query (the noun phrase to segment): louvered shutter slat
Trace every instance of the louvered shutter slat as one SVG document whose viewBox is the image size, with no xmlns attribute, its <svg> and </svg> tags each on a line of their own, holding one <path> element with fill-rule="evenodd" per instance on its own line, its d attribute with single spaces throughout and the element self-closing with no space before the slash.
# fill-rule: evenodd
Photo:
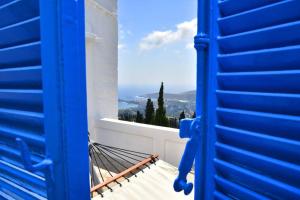
<svg viewBox="0 0 300 200">
<path fill-rule="evenodd" d="M 44 130 L 42 76 L 41 57 L 40 28 L 39 1 L 33 0 L 17 0 L 13 1 L 1 1 L 0 8 L 0 112 L 0 183 L 0 196 L 6 199 L 12 198 L 19 199 L 44 199 L 47 195 L 46 181 L 42 172 L 31 173 L 24 169 L 24 165 L 15 138 L 22 138 L 27 144 L 33 156 L 31 158 L 32 163 L 37 163 L 42 161 L 45 155 L 45 143 Z"/>
<path fill-rule="evenodd" d="M 21 44 L 25 42 L 30 42 L 39 41 L 40 39 L 40 29 L 39 31 L 40 18 L 38 17 L 34 17 L 34 18 L 27 20 L 14 24 L 1 28 L 0 29 L 0 42 L 1 46 L 0 47 L 4 47 L 14 45 Z"/>
<path fill-rule="evenodd" d="M 24 167 L 22 163 L 22 161 L 20 157 L 20 151 L 16 150 L 16 146 L 12 145 L 9 144 L 10 143 L 14 142 L 7 139 L 5 140 L 6 139 L 2 140 L 10 145 L 7 146 L 3 145 L 0 147 L 0 151 L 2 154 L 2 159 L 8 163 L 12 164 L 21 168 L 23 168 Z M 42 157 L 44 156 L 36 154 L 31 157 L 31 161 L 34 163 L 38 163 L 42 161 Z M 29 146 L 32 150 L 37 149 L 39 148 L 33 145 L 29 145 Z"/>
<path fill-rule="evenodd" d="M 274 177 L 276 179 L 283 181 L 288 180 L 291 185 L 299 187 L 300 185 L 299 181 L 300 175 L 300 167 L 294 164 L 288 163 L 290 162 L 283 161 L 282 157 L 279 157 L 279 160 L 271 157 L 277 157 L 272 155 L 268 156 L 263 155 L 258 153 L 255 153 L 238 148 L 228 145 L 217 143 L 216 146 L 216 150 L 218 154 L 222 160 L 232 162 L 251 170 L 256 171 L 270 177 Z M 277 173 L 281 171 L 285 171 L 285 173 Z M 273 154 L 277 154 L 276 150 Z"/>
<path fill-rule="evenodd" d="M 21 0 L 15 0 L 1 6 L 0 9 L 0 19 L 6 19 L 0 21 L 0 28 L 17 23 L 19 23 L 25 20 L 27 20 L 31 18 L 36 17 L 39 15 L 39 2 L 36 0 L 27 0 L 25 1 Z"/>
<path fill-rule="evenodd" d="M 268 177 L 247 169 L 231 163 L 226 162 L 222 160 L 216 159 L 215 162 L 216 170 L 221 174 L 227 179 L 234 181 L 234 182 L 247 185 L 247 187 L 253 191 L 257 192 L 270 197 L 271 198 L 278 198 L 297 199 L 300 194 L 300 189 L 296 187 L 291 186 L 287 184 Z M 272 193 L 269 193 L 270 190 L 272 190 Z"/>
<path fill-rule="evenodd" d="M 213 197 L 214 195 L 214 199 L 219 200 L 232 200 L 232 199 L 217 191 L 215 191 Z"/>
<path fill-rule="evenodd" d="M 224 16 L 232 15 L 238 13 L 252 9 L 262 6 L 267 5 L 271 3 L 282 1 L 283 0 L 263 0 L 265 1 L 259 0 L 242 0 L 244 1 L 236 0 L 222 0 L 224 1 L 219 1 L 219 7 L 222 14 Z"/>
<path fill-rule="evenodd" d="M 250 111 L 238 109 L 221 108 L 217 108 L 217 112 L 219 119 L 219 124 L 226 125 L 230 125 L 235 127 L 252 131 L 263 132 L 272 135 L 291 139 L 300 141 L 300 137 L 299 133 L 300 129 L 300 117 L 296 116 L 292 116 L 279 114 L 266 113 L 262 112 Z"/>
<path fill-rule="evenodd" d="M 295 46 L 284 47 L 269 49 L 257 50 L 244 52 L 240 52 L 229 54 L 222 54 L 218 56 L 218 59 L 222 70 L 227 71 L 244 71 L 247 69 L 250 71 L 258 70 L 262 71 L 269 70 L 278 70 L 297 69 L 300 64 L 300 56 L 299 58 L 300 50 L 300 44 Z M 288 57 L 290 59 L 285 59 Z"/>
<path fill-rule="evenodd" d="M 40 55 L 41 50 L 40 47 L 40 42 L 33 42 L 35 43 L 24 44 L 22 45 L 5 48 L 0 49 L 0 62 L 1 68 L 8 67 L 22 66 L 39 65 L 41 64 Z"/>
<path fill-rule="evenodd" d="M 239 185 L 229 181 L 221 177 L 217 176 L 215 176 L 215 180 L 218 188 L 224 191 L 230 196 L 237 198 L 243 199 L 262 200 L 269 200 L 269 198 L 267 198 L 257 193 Z M 222 198 L 226 199 L 226 196 L 222 196 Z"/>
<path fill-rule="evenodd" d="M 243 130 L 244 129 L 233 128 L 225 126 L 218 125 L 216 126 L 217 136 L 218 140 L 223 144 L 229 145 L 253 152 L 257 153 L 285 161 L 296 164 L 300 162 L 299 158 L 299 151 L 296 150 L 300 147 L 300 142 L 287 139 L 266 135 L 261 133 Z"/>
<path fill-rule="evenodd" d="M 0 104 L 7 108 L 17 108 L 23 110 L 30 110 L 38 112 L 42 112 L 42 91 L 40 90 L 27 90 L 19 89 L 21 90 L 5 89 L 0 89 Z"/>
<path fill-rule="evenodd" d="M 243 109 L 256 111 L 263 112 L 274 112 L 283 114 L 300 115 L 300 95 L 296 94 L 292 94 L 270 93 L 254 92 L 226 91 L 222 91 L 218 90 L 217 93 L 220 105 L 224 107 L 236 109 Z M 272 102 L 272 104 L 269 103 Z"/>
<path fill-rule="evenodd" d="M 212 193 L 215 199 L 239 199 L 243 200 L 264 199 L 300 199 L 300 85 L 300 45 L 300 1 L 294 0 L 266 1 L 251 1 L 226 0 L 213 4 L 219 7 L 220 13 L 214 13 L 215 25 L 220 29 L 210 32 L 215 34 L 212 38 L 211 60 L 210 65 L 211 72 L 215 73 L 215 79 L 211 79 L 210 87 L 214 92 L 209 98 L 216 103 L 209 103 L 215 108 L 209 108 L 209 122 L 214 121 L 208 133 L 208 141 L 212 140 L 211 144 L 214 151 L 208 154 L 213 163 L 214 169 L 211 178 L 215 187 Z M 211 133 L 215 131 L 215 137 Z"/>
<path fill-rule="evenodd" d="M 219 19 L 220 30 L 223 36 L 224 35 L 234 34 L 238 33 L 267 27 L 294 21 L 298 20 L 300 16 L 299 10 L 300 2 L 292 0 L 288 0 L 280 2 L 273 4 L 267 5 L 263 7 L 259 7 L 252 10 L 247 10 L 247 11 Z"/>
<path fill-rule="evenodd" d="M 240 72 L 236 72 L 224 73 L 222 72 L 217 74 L 218 78 L 218 82 L 222 89 L 239 91 L 260 92 L 272 92 L 292 94 L 296 94 L 300 92 L 300 88 L 299 84 L 293 84 L 298 81 L 300 77 L 300 70 L 283 70 L 281 71 L 260 71 Z M 246 70 L 244 67 L 242 71 Z M 252 70 L 252 68 L 250 69 L 247 70 Z"/>
<path fill-rule="evenodd" d="M 218 38 L 219 45 L 222 51 L 228 53 L 232 53 L 242 51 L 247 51 L 259 49 L 265 49 L 278 47 L 291 45 L 295 45 L 300 44 L 300 21 L 293 22 L 279 25 L 251 31 L 245 32 L 232 35 L 221 37 Z"/>
<path fill-rule="evenodd" d="M 25 89 L 27 88 L 31 89 L 31 90 L 36 88 L 37 89 L 41 88 L 41 66 L 35 66 L 31 67 L 24 67 L 16 68 L 4 69 L 0 69 L 0 87 L 3 88 L 12 88 L 10 89 L 19 88 Z"/>
<path fill-rule="evenodd" d="M 0 147 L 0 199 L 27 199 L 89 199 L 87 132 L 86 110 L 85 83 L 84 15 L 84 1 L 55 1 L 33 0 L 0 0 Z M 74 162 L 78 167 L 74 168 Z"/>
<path fill-rule="evenodd" d="M 24 188 L 10 180 L 0 177 L 0 182 L 2 185 L 3 186 L 7 188 L 8 190 L 6 194 L 11 197 L 17 199 L 36 199 L 44 199 L 42 200 L 46 199 L 42 197 L 43 196 L 38 195 L 36 191 L 34 192 Z"/>
</svg>

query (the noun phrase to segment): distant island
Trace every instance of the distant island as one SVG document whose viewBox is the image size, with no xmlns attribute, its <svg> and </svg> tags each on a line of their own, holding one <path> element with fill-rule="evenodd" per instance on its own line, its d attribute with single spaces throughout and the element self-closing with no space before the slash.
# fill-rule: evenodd
<svg viewBox="0 0 300 200">
<path fill-rule="evenodd" d="M 192 118 L 194 114 L 195 110 L 196 102 L 196 90 L 191 90 L 193 91 L 189 91 L 177 93 L 163 93 L 164 106 L 166 113 L 166 118 L 173 119 L 177 120 L 183 115 L 188 118 Z M 119 119 L 129 121 L 135 121 L 137 113 L 145 116 L 145 110 L 148 99 L 152 99 L 155 111 L 158 107 L 157 99 L 159 98 L 159 93 L 151 93 L 149 94 L 142 94 L 137 96 L 131 100 L 119 99 Z M 173 127 L 178 125 L 169 126 Z"/>
<path fill-rule="evenodd" d="M 194 90 L 190 91 L 189 91 L 173 94 L 175 93 L 164 93 L 164 96 L 165 100 L 174 100 L 185 101 L 189 101 L 191 102 L 195 101 L 196 95 L 196 91 Z M 151 94 L 147 94 L 140 96 L 142 97 L 149 98 L 153 98 L 157 99 L 159 94 L 160 93 L 153 93 Z"/>
</svg>

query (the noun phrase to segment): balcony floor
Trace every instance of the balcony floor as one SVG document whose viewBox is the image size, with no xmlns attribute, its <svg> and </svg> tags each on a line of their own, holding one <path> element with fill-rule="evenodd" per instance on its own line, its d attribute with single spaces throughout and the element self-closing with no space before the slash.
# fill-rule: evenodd
<svg viewBox="0 0 300 200">
<path fill-rule="evenodd" d="M 125 180 L 121 182 L 123 187 L 116 185 L 112 187 L 113 191 L 108 190 L 103 193 L 104 196 L 99 195 L 93 198 L 93 200 L 149 200 L 170 199 L 183 200 L 194 199 L 192 193 L 188 196 L 186 196 L 182 193 L 177 193 L 174 191 L 172 186 L 178 172 L 177 168 L 161 160 L 156 162 L 156 165 L 151 164 L 150 169 L 146 168 L 144 169 L 144 173 L 142 172 L 137 173 L 137 177 L 132 176 L 129 183 Z M 190 173 L 188 177 L 189 181 L 193 182 L 194 174 Z"/>
</svg>

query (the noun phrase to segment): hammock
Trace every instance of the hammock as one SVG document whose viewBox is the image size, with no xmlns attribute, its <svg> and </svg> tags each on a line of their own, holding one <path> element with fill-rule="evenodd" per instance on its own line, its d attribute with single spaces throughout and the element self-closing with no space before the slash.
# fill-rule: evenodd
<svg viewBox="0 0 300 200">
<path fill-rule="evenodd" d="M 130 177 L 133 176 L 137 177 L 137 173 L 140 172 L 144 173 L 144 169 L 146 168 L 150 169 L 150 166 L 154 164 L 155 165 L 158 159 L 158 155 L 153 155 L 135 151 L 128 150 L 96 143 L 89 142 L 90 173 L 91 197 L 99 196 L 104 197 L 103 193 L 108 190 L 112 193 L 114 185 L 122 186 L 124 180 L 130 182 Z"/>
<path fill-rule="evenodd" d="M 175 167 L 163 161 L 158 159 L 158 155 L 149 154 L 110 146 L 94 142 L 89 141 L 90 176 L 91 194 L 91 198 L 94 200 L 138 200 L 142 199 L 145 200 L 170 199 L 183 200 L 193 200 L 193 194 L 186 196 L 182 193 L 176 193 L 173 189 L 173 183 L 178 174 L 178 169 Z M 195 178 L 193 172 L 190 172 L 187 178 L 190 183 Z"/>
</svg>

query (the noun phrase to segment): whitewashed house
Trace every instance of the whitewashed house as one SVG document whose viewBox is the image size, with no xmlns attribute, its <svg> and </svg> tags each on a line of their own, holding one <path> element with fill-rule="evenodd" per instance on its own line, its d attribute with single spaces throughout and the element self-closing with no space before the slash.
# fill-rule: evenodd
<svg viewBox="0 0 300 200">
<path fill-rule="evenodd" d="M 185 141 L 179 139 L 177 129 L 153 126 L 127 122 L 117 120 L 118 114 L 118 27 L 117 0 L 86 0 L 85 6 L 86 14 L 86 51 L 87 73 L 88 112 L 89 130 L 94 141 L 104 144 L 148 153 L 158 153 L 161 159 L 177 166 L 185 144 Z"/>
</svg>

